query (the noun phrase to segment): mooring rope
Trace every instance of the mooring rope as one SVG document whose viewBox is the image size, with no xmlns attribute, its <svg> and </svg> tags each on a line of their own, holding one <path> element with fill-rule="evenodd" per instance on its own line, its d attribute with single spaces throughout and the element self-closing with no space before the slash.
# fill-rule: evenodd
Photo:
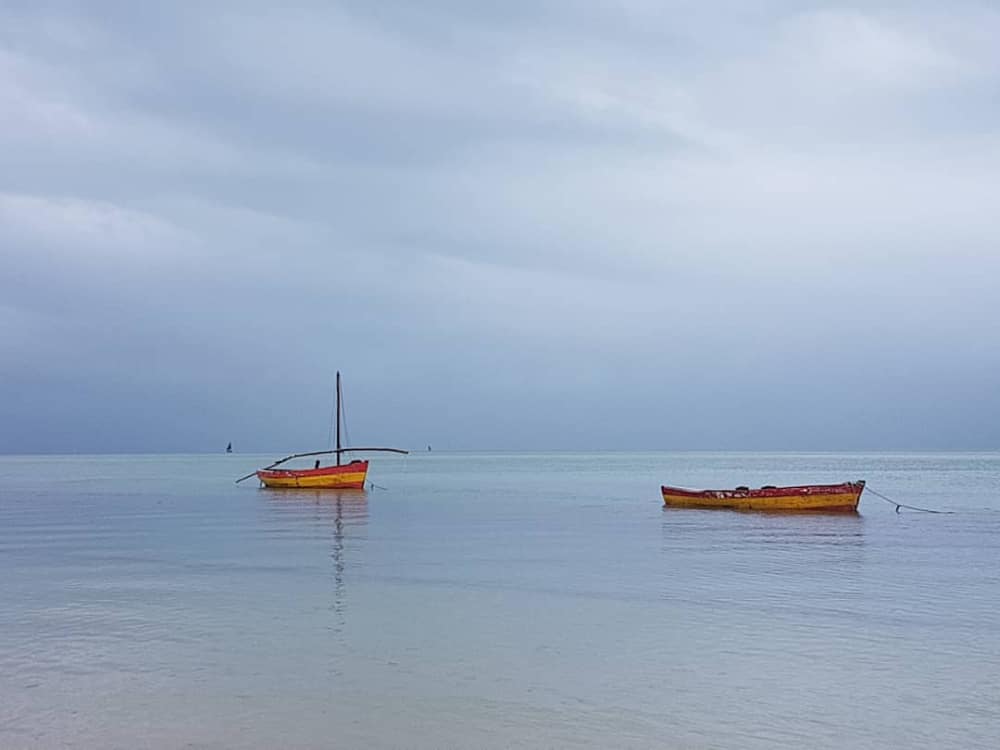
<svg viewBox="0 0 1000 750">
<path fill-rule="evenodd" d="M 900 508 L 904 508 L 915 511 L 937 514 L 954 514 L 955 511 L 940 510 L 923 508 L 909 505 L 896 501 L 886 496 L 871 488 L 866 486 L 865 489 L 872 494 L 882 499 L 887 502 L 896 506 L 896 513 L 899 513 Z"/>
<path fill-rule="evenodd" d="M 387 490 L 388 488 L 369 482 L 369 485 L 371 489 Z"/>
</svg>

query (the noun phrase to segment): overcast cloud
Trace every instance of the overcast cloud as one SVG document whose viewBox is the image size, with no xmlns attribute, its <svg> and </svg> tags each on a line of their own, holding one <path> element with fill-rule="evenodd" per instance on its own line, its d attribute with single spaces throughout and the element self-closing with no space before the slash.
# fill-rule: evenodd
<svg viewBox="0 0 1000 750">
<path fill-rule="evenodd" d="M 505 2 L 136 3 L 9 1 L 0 4 L 0 452 L 172 451 L 309 449 L 326 445 L 335 369 L 343 372 L 353 442 L 441 448 L 904 449 L 998 449 L 1000 443 L 1000 13 L 993 3 L 652 2 L 648 0 Z"/>
</svg>

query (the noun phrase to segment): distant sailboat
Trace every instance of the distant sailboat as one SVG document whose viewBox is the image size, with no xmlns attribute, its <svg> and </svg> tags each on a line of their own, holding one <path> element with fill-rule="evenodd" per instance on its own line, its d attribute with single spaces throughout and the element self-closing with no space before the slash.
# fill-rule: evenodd
<svg viewBox="0 0 1000 750">
<path fill-rule="evenodd" d="M 232 442 L 228 443 L 226 450 L 226 453 L 229 454 L 233 452 L 232 447 Z"/>
<path fill-rule="evenodd" d="M 368 460 L 353 460 L 349 463 L 342 465 L 342 454 L 348 452 L 361 452 L 376 451 L 406 454 L 406 450 L 391 448 L 345 448 L 341 445 L 342 395 L 340 371 L 336 375 L 336 449 L 295 454 L 285 457 L 263 468 L 236 480 L 237 483 L 254 476 L 258 478 L 262 485 L 271 488 L 322 488 L 363 489 L 368 469 Z M 321 467 L 317 459 L 314 468 L 308 469 L 276 469 L 279 465 L 295 458 L 333 454 L 336 458 L 336 465 Z"/>
</svg>

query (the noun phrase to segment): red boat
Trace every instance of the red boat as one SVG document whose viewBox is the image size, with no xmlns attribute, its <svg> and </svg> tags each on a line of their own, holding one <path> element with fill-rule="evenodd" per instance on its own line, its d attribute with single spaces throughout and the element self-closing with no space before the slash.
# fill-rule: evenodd
<svg viewBox="0 0 1000 750">
<path fill-rule="evenodd" d="M 295 454 L 286 457 L 236 480 L 237 483 L 256 475 L 263 486 L 274 488 L 305 488 L 364 489 L 369 464 L 368 460 L 354 460 L 346 464 L 342 464 L 342 454 L 349 452 L 369 452 L 376 451 L 406 454 L 406 450 L 390 448 L 343 448 L 341 443 L 342 395 L 340 371 L 336 375 L 336 449 Z M 334 466 L 320 466 L 320 461 L 316 460 L 313 468 L 303 469 L 277 469 L 276 467 L 292 459 L 333 454 L 337 458 Z"/>
<path fill-rule="evenodd" d="M 350 463 L 302 470 L 286 469 L 262 469 L 257 471 L 256 475 L 264 486 L 278 488 L 320 488 L 363 489 L 368 469 L 368 461 L 355 460 Z"/>
<path fill-rule="evenodd" d="M 737 510 L 855 512 L 865 485 L 862 481 L 831 485 L 807 485 L 787 487 L 765 486 L 755 490 L 744 486 L 729 490 L 690 490 L 681 488 L 662 486 L 661 491 L 665 506 L 696 508 L 721 508 Z"/>
</svg>

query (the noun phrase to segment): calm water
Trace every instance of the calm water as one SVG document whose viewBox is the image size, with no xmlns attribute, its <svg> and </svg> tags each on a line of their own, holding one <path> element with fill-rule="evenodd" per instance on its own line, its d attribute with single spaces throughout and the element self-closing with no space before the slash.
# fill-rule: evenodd
<svg viewBox="0 0 1000 750">
<path fill-rule="evenodd" d="M 1000 737 L 1000 454 L 895 455 L 629 454 L 436 454 L 373 458 L 370 479 L 388 489 L 363 493 L 277 492 L 231 481 L 271 457 L 0 457 L 0 748 L 612 748 L 997 748 Z M 957 511 L 952 515 L 902 513 L 866 493 L 858 517 L 763 515 L 661 508 L 660 482 L 699 487 L 858 479 L 904 502 Z"/>
</svg>

